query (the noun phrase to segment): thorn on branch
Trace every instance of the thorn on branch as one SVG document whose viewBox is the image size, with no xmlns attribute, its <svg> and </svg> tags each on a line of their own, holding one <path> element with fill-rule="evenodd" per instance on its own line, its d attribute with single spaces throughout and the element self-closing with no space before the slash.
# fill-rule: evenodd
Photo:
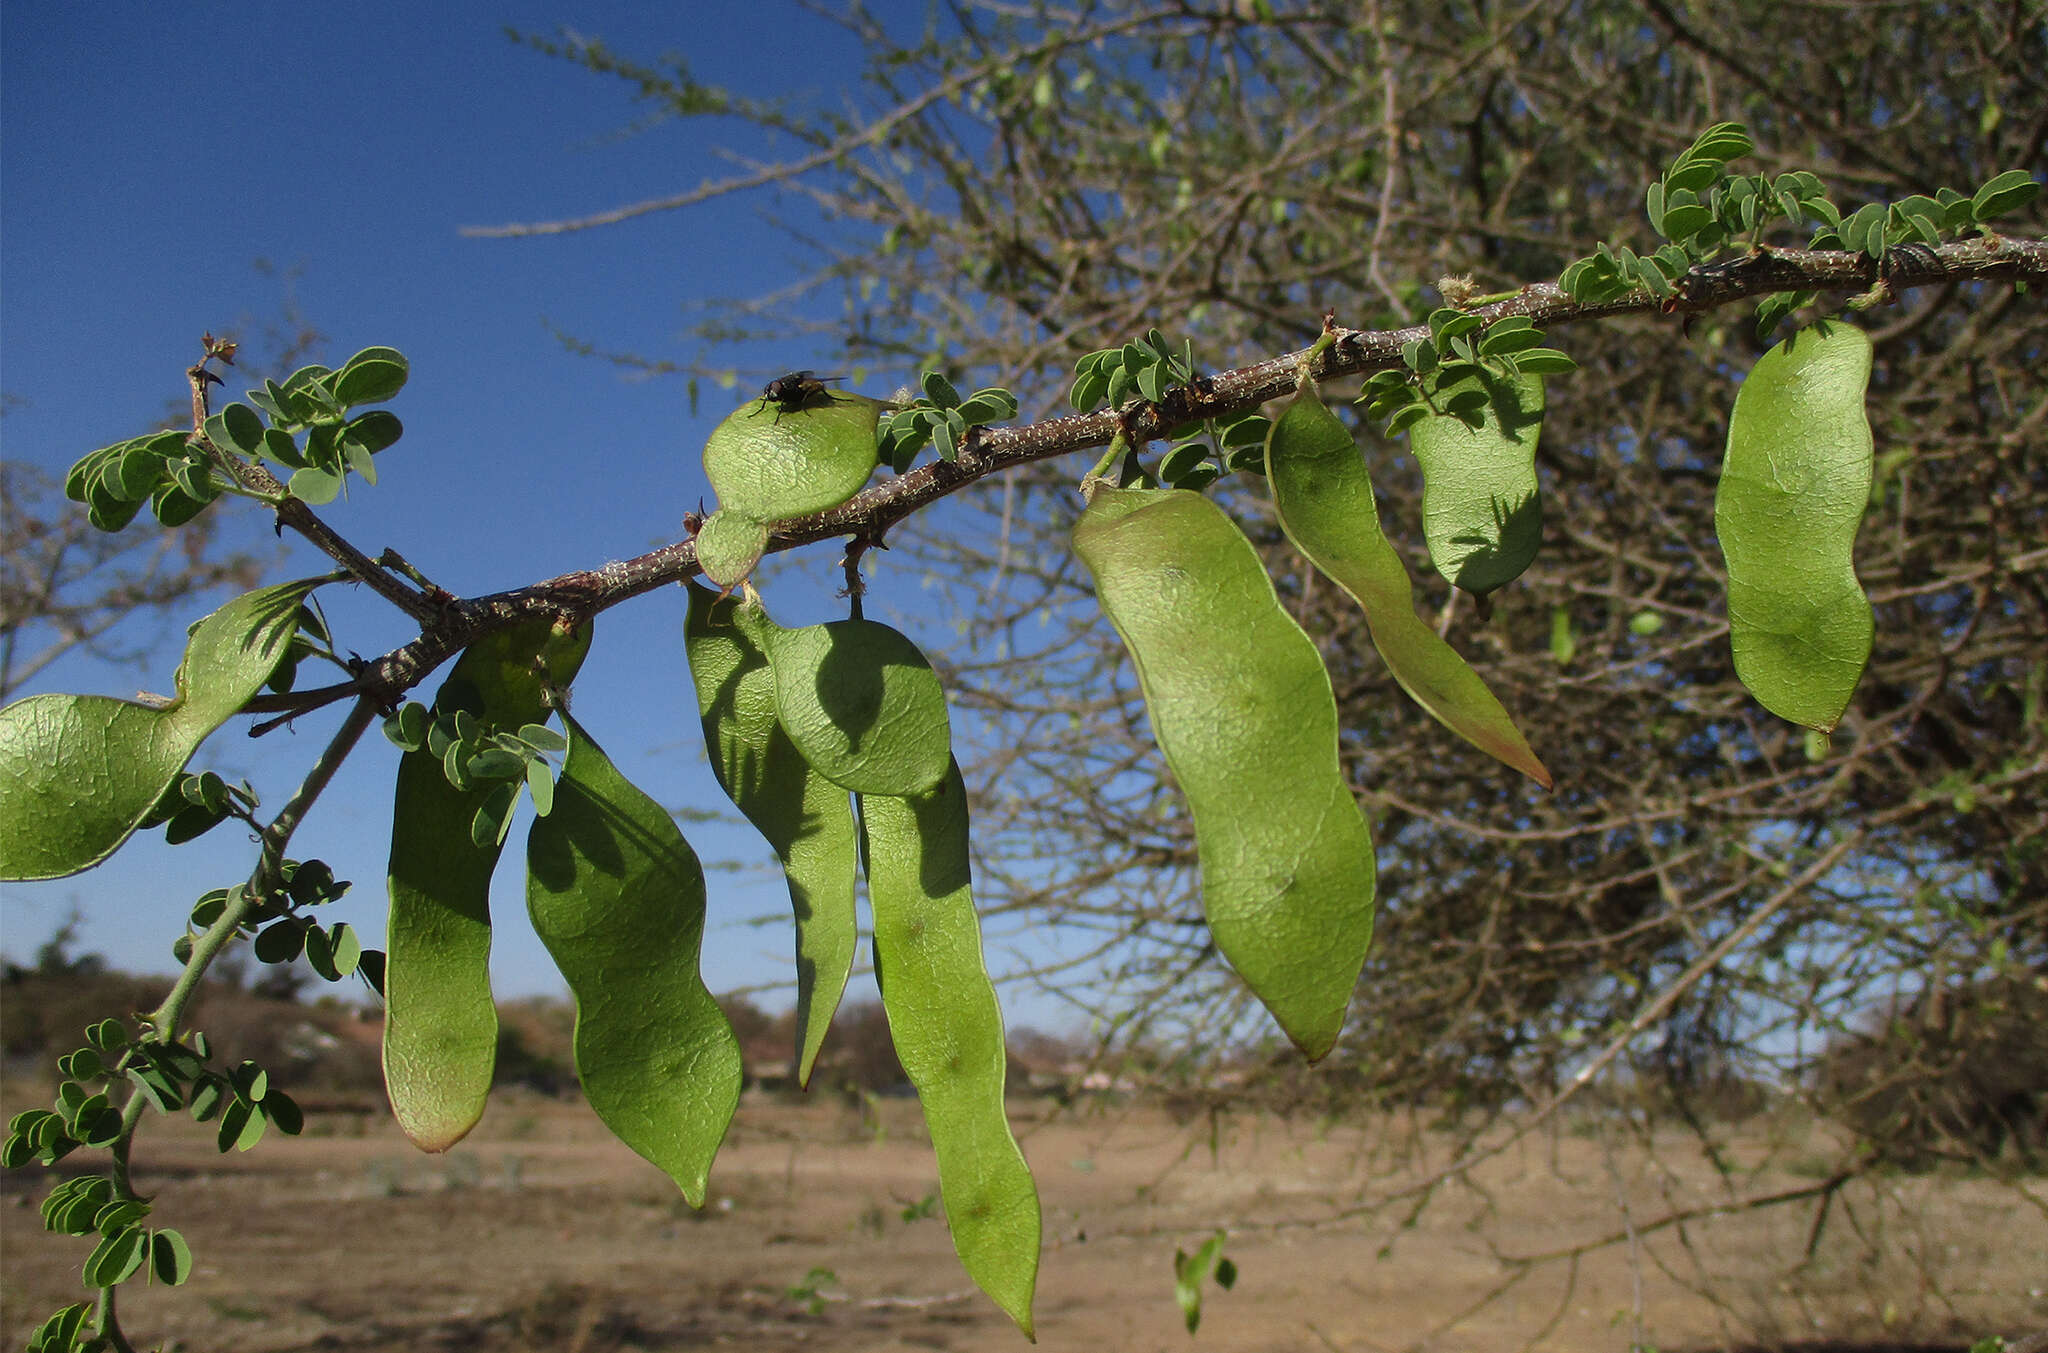
<svg viewBox="0 0 2048 1353">
<path fill-rule="evenodd" d="M 862 619 L 862 601 L 866 589 L 859 565 L 861 557 L 871 548 L 889 549 L 879 534 L 851 536 L 842 563 L 846 584 L 839 595 L 848 599 L 851 618 Z"/>
</svg>

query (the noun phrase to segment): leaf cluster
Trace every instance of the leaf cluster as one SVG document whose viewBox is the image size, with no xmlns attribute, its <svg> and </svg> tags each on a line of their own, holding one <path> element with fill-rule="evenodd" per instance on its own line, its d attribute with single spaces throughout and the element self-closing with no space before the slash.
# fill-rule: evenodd
<svg viewBox="0 0 2048 1353">
<path fill-rule="evenodd" d="M 116 531 L 130 523 L 146 502 L 164 527 L 189 523 L 223 493 L 249 493 L 238 476 L 230 476 L 214 454 L 237 456 L 247 463 L 268 462 L 287 471 L 287 492 L 309 504 L 324 504 L 343 492 L 348 473 L 375 484 L 374 456 L 398 441 L 404 431 L 398 417 L 382 409 L 351 415 L 359 406 L 387 402 L 403 388 L 409 369 L 403 356 L 391 348 L 369 347 L 335 369 L 315 364 L 246 392 L 249 404 L 231 403 L 206 419 L 203 436 L 170 431 L 129 439 L 90 453 L 73 465 L 65 480 L 65 496 L 88 507 L 91 523 L 103 531 Z"/>
<path fill-rule="evenodd" d="M 1486 383 L 1489 378 L 1508 379 L 1521 375 L 1544 376 L 1568 373 L 1578 366 L 1568 354 L 1545 345 L 1545 334 L 1526 316 L 1509 316 L 1488 323 L 1479 316 L 1453 308 L 1437 308 L 1428 317 L 1429 334 L 1402 344 L 1403 368 L 1378 372 L 1368 379 L 1359 400 L 1370 419 L 1383 419 L 1386 436 L 1397 435 L 1430 416 L 1449 416 L 1475 429 L 1480 426 L 1490 398 Z M 1464 388 L 1445 394 L 1454 385 Z"/>
<path fill-rule="evenodd" d="M 1817 175 L 1803 169 L 1769 176 L 1730 174 L 1727 164 L 1750 155 L 1756 147 L 1743 125 L 1726 121 L 1704 130 L 1646 190 L 1645 212 L 1652 231 L 1669 242 L 1641 256 L 1625 245 L 1602 242 L 1593 253 L 1566 266 L 1558 286 L 1575 299 L 1594 305 L 1618 299 L 1641 287 L 1662 299 L 1677 296 L 1688 273 L 1732 246 L 1758 252 L 1773 225 L 1812 233 L 1806 248 L 1851 250 L 1883 262 L 1893 249 L 1906 244 L 1935 245 L 1973 229 L 1990 234 L 1989 222 L 2029 204 L 2042 187 L 2026 170 L 2011 170 L 1995 175 L 1970 196 L 1947 187 L 1885 203 L 1866 203 L 1844 217 Z M 1759 303 L 1757 333 L 1763 339 L 1790 313 L 1816 299 L 1813 292 L 1774 293 Z"/>
<path fill-rule="evenodd" d="M 372 485 L 376 483 L 375 455 L 397 442 L 404 431 L 399 418 L 384 409 L 352 414 L 359 406 L 389 402 L 404 387 L 410 368 L 402 353 L 384 346 L 361 350 L 336 370 L 316 364 L 300 368 L 281 383 L 267 380 L 262 388 L 248 391 L 249 405 L 230 403 L 207 419 L 204 431 L 214 446 L 249 459 L 274 464 L 287 472 L 286 487 L 289 494 L 317 507 L 342 494 L 350 472 Z"/>
<path fill-rule="evenodd" d="M 463 793 L 488 782 L 496 782 L 471 819 L 471 840 L 479 847 L 503 844 L 522 784 L 527 789 L 537 814 L 544 817 L 552 810 L 556 761 L 569 745 L 561 734 L 541 723 L 528 723 L 510 731 L 497 729 L 464 708 L 435 713 L 419 702 L 406 702 L 383 721 L 386 739 L 405 752 L 425 749 L 441 763 L 448 785 Z"/>
<path fill-rule="evenodd" d="M 1192 339 L 1184 338 L 1176 346 L 1156 327 L 1130 343 L 1085 354 L 1077 360 L 1067 402 L 1077 413 L 1090 413 L 1105 403 L 1122 412 L 1133 398 L 1157 405 L 1172 391 L 1199 383 Z M 1188 427 L 1173 431 L 1174 442 L 1152 473 L 1143 472 L 1134 458 L 1127 459 L 1118 480 L 1121 485 L 1155 481 L 1173 487 L 1199 491 L 1232 472 L 1263 473 L 1263 448 L 1270 421 L 1260 414 L 1247 412 L 1230 418 L 1203 420 L 1199 435 L 1190 436 Z"/>
<path fill-rule="evenodd" d="M 134 1109 L 146 1106 L 162 1113 L 186 1111 L 198 1122 L 218 1121 L 216 1144 L 220 1151 L 252 1148 L 270 1128 L 291 1136 L 303 1130 L 303 1113 L 289 1095 L 270 1086 L 267 1074 L 251 1061 L 223 1070 L 210 1066 L 207 1038 L 195 1032 L 184 1042 L 168 1041 L 151 1032 L 133 1036 L 119 1020 L 107 1019 L 86 1029 L 86 1045 L 58 1058 L 59 1079 L 52 1110 L 30 1109 L 13 1116 L 0 1149 L 0 1163 L 11 1169 L 33 1162 L 49 1166 L 80 1148 L 119 1149 L 132 1128 L 131 1118 L 112 1099 L 116 1085 L 126 1085 Z M 45 1229 L 58 1234 L 95 1239 L 80 1273 L 86 1286 L 105 1292 L 141 1273 L 151 1282 L 182 1286 L 193 1272 L 192 1252 L 178 1230 L 145 1225 L 153 1206 L 128 1185 L 124 1152 L 112 1173 L 80 1173 L 55 1182 L 40 1208 Z M 87 1335 L 83 1323 L 91 1307 L 76 1304 L 54 1313 L 32 1336 L 29 1347 L 53 1351 L 112 1347 L 104 1336 Z"/>
<path fill-rule="evenodd" d="M 918 397 L 882 420 L 878 429 L 879 458 L 899 474 L 906 472 L 925 445 L 934 446 L 942 461 L 955 461 L 970 429 L 1005 422 L 1017 416 L 1018 402 L 1012 391 L 998 387 L 981 388 L 963 399 L 944 373 L 925 370 L 920 379 Z"/>
</svg>

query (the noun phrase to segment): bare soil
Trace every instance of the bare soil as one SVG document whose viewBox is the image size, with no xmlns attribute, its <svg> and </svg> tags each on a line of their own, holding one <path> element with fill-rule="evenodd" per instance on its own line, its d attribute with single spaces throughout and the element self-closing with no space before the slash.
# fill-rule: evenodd
<svg viewBox="0 0 2048 1353">
<path fill-rule="evenodd" d="M 1622 1146 L 1588 1123 L 1524 1141 L 1413 1215 L 1410 1206 L 1332 1220 L 1350 1199 L 1379 1196 L 1448 1160 L 1450 1136 L 1406 1121 L 1323 1124 L 1247 1116 L 1183 1126 L 1153 1108 L 1054 1109 L 1020 1101 L 1012 1109 L 1044 1195 L 1047 1243 L 1036 1302 L 1040 1345 L 1051 1350 L 1435 1350 L 1722 1349 L 1757 1341 L 1811 1349 L 1964 1348 L 1971 1336 L 2048 1327 L 2048 1181 L 1903 1176 L 1840 1191 L 1809 1257 L 1817 1203 L 1740 1211 L 1647 1231 L 1663 1215 L 1816 1184 L 1833 1148 L 1753 1127 L 1730 1133 L 1717 1168 L 1697 1138 L 1677 1131 Z M 502 1094 L 476 1134 L 445 1157 L 414 1153 L 382 1112 L 313 1112 L 304 1137 L 219 1156 L 206 1129 L 182 1120 L 148 1122 L 137 1146 L 136 1178 L 198 1257 L 194 1279 L 178 1291 L 133 1284 L 122 1292 L 123 1323 L 139 1345 L 202 1350 L 667 1350 L 718 1346 L 762 1350 L 1015 1350 L 1026 1346 L 1009 1322 L 966 1283 L 930 1199 L 936 1177 L 913 1103 L 886 1102 L 873 1117 L 836 1102 L 747 1102 L 718 1162 L 710 1207 L 695 1214 L 661 1175 L 610 1138 L 581 1104 Z M 8 1175 L 0 1208 L 0 1336 L 13 1348 L 55 1307 L 84 1297 L 77 1275 L 86 1243 L 43 1233 L 35 1206 L 48 1182 L 33 1168 Z M 1233 1291 L 1208 1290 L 1199 1336 L 1190 1341 L 1172 1294 L 1172 1257 L 1219 1227 L 1241 1275 Z M 1622 1239 L 1572 1259 L 1517 1262 L 1612 1235 Z"/>
</svg>

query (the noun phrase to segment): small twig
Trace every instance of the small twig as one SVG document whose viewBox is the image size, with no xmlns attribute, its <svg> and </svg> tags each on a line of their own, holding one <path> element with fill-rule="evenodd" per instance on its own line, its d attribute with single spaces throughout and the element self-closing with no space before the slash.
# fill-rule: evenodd
<svg viewBox="0 0 2048 1353">
<path fill-rule="evenodd" d="M 220 380 L 206 365 L 206 361 L 220 355 L 222 347 L 230 357 L 235 345 L 219 343 L 209 333 L 204 339 L 208 357 L 186 370 L 191 392 L 193 430 L 187 440 L 203 450 L 219 472 L 240 491 L 263 501 L 274 509 L 280 529 L 288 525 L 343 566 L 352 577 L 365 583 L 414 619 L 426 624 L 436 613 L 429 601 L 405 587 L 323 522 L 305 502 L 293 496 L 262 464 L 228 454 L 213 442 L 204 429 L 208 418 L 208 386 Z"/>
</svg>

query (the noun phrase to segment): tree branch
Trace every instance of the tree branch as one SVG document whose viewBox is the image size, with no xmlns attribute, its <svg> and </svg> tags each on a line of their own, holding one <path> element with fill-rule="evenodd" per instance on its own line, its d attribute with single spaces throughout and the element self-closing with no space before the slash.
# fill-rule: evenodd
<svg viewBox="0 0 2048 1353">
<path fill-rule="evenodd" d="M 1118 410 L 1063 417 L 1011 428 L 971 430 L 957 460 L 931 462 L 866 490 L 834 509 L 776 523 L 767 549 L 772 553 L 839 536 L 878 544 L 893 525 L 973 482 L 1022 465 L 1107 445 L 1120 429 L 1135 443 L 1155 439 L 1187 424 L 1239 415 L 1293 392 L 1301 364 L 1314 350 L 1304 349 L 1205 377 L 1168 391 L 1158 403 L 1138 400 Z M 642 594 L 700 573 L 692 540 L 679 541 L 639 556 L 494 594 L 433 604 L 342 541 L 304 505 L 286 496 L 277 505 L 279 517 L 423 624 L 420 637 L 374 660 L 351 681 L 294 696 L 258 697 L 246 711 L 296 713 L 363 694 L 389 704 L 471 642 L 541 615 L 580 621 Z M 1842 251 L 1767 250 L 1694 269 L 1666 301 L 1642 291 L 1596 305 L 1576 302 L 1553 283 L 1528 284 L 1511 298 L 1470 310 L 1488 322 L 1521 315 L 1543 328 L 1632 314 L 1694 315 L 1751 297 L 1785 291 L 1866 292 L 1882 283 L 1892 289 L 1970 281 L 2016 281 L 2048 286 L 2048 241 L 1992 237 L 1896 252 L 1882 264 L 1862 254 Z M 1430 335 L 1426 324 L 1395 330 L 1369 331 L 1332 328 L 1310 366 L 1319 381 L 1400 367 L 1403 344 Z"/>
</svg>

